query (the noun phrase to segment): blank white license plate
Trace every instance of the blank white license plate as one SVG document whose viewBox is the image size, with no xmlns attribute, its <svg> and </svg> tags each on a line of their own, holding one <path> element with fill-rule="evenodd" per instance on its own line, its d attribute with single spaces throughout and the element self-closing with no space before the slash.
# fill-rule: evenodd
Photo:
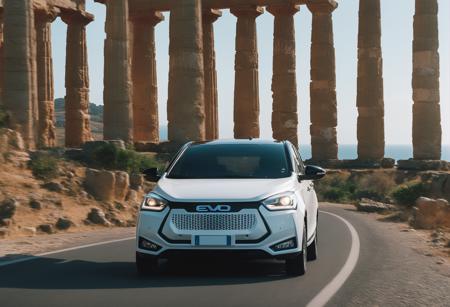
<svg viewBox="0 0 450 307">
<path fill-rule="evenodd" d="M 230 246 L 231 244 L 231 236 L 222 236 L 216 235 L 218 236 L 195 236 L 194 239 L 194 245 L 197 246 Z"/>
</svg>

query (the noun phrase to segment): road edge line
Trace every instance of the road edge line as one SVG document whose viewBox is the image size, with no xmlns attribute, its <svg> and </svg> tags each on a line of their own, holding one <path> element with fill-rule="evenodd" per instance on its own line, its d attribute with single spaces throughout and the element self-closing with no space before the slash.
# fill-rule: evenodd
<svg viewBox="0 0 450 307">
<path fill-rule="evenodd" d="M 68 248 L 63 249 L 59 250 L 41 253 L 34 255 L 29 256 L 8 261 L 2 262 L 0 262 L 0 267 L 2 267 L 10 265 L 33 260 L 39 259 L 39 257 L 46 256 L 54 254 L 81 249 L 86 248 L 103 245 L 126 241 L 133 239 L 135 239 L 135 236 L 131 237 L 128 237 L 120 239 L 116 239 L 107 241 L 100 242 L 87 244 Z"/>
<path fill-rule="evenodd" d="M 308 307 L 318 307 L 325 306 L 329 301 L 339 290 L 342 287 L 353 271 L 358 261 L 360 252 L 360 241 L 358 233 L 351 223 L 344 218 L 336 214 L 330 212 L 324 211 L 319 211 L 321 212 L 335 217 L 339 219 L 346 225 L 349 230 L 351 235 L 352 241 L 350 252 L 344 265 L 336 276 L 305 306 Z"/>
</svg>

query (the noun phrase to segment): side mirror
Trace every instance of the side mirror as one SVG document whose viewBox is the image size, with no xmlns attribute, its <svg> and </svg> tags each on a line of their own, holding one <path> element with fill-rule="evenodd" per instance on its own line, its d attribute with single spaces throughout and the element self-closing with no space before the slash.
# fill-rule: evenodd
<svg viewBox="0 0 450 307">
<path fill-rule="evenodd" d="M 298 177 L 299 181 L 302 180 L 318 180 L 322 178 L 326 175 L 326 171 L 322 168 L 317 166 L 307 165 L 305 168 L 305 174 L 299 175 Z"/>
<path fill-rule="evenodd" d="M 142 172 L 144 176 L 145 180 L 149 181 L 150 182 L 157 182 L 161 177 L 158 172 L 158 169 L 156 168 L 149 168 L 151 169 L 147 169 Z"/>
</svg>

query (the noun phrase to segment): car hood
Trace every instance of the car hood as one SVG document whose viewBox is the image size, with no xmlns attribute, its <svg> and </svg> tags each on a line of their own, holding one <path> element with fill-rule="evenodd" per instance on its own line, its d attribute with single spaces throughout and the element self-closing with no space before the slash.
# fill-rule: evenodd
<svg viewBox="0 0 450 307">
<path fill-rule="evenodd" d="M 213 201 L 220 201 L 249 202 L 260 201 L 275 194 L 287 191 L 294 190 L 296 178 L 295 175 L 287 178 L 273 179 L 170 179 L 163 177 L 158 183 L 153 192 L 158 194 L 169 201 L 176 202 L 191 202 L 200 201 L 204 202 Z"/>
</svg>

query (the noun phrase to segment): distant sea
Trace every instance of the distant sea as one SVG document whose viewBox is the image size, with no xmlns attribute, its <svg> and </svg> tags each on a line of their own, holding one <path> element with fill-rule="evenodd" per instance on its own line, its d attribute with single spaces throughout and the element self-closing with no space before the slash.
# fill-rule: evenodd
<svg viewBox="0 0 450 307">
<path fill-rule="evenodd" d="M 396 160 L 404 160 L 412 158 L 413 152 L 412 145 L 386 145 L 385 152 L 385 157 L 392 158 Z M 339 159 L 357 159 L 357 144 L 345 144 L 343 145 L 339 145 Z M 300 152 L 304 160 L 311 158 L 311 145 L 300 145 Z M 442 150 L 442 159 L 450 162 L 450 145 L 443 145 Z M 160 129 L 160 136 L 161 140 L 167 140 L 168 133 L 167 132 L 167 126 L 161 126 Z"/>
<path fill-rule="evenodd" d="M 396 160 L 402 160 L 412 158 L 413 150 L 411 145 L 386 145 L 385 152 L 385 157 L 392 158 Z M 347 145 L 339 145 L 339 151 L 338 153 L 339 159 L 357 159 L 357 145 L 355 144 L 353 145 L 349 144 Z M 307 159 L 311 158 L 311 145 L 300 145 L 300 152 L 303 159 Z M 450 162 L 450 145 L 443 145 L 442 150 L 442 159 Z"/>
</svg>

